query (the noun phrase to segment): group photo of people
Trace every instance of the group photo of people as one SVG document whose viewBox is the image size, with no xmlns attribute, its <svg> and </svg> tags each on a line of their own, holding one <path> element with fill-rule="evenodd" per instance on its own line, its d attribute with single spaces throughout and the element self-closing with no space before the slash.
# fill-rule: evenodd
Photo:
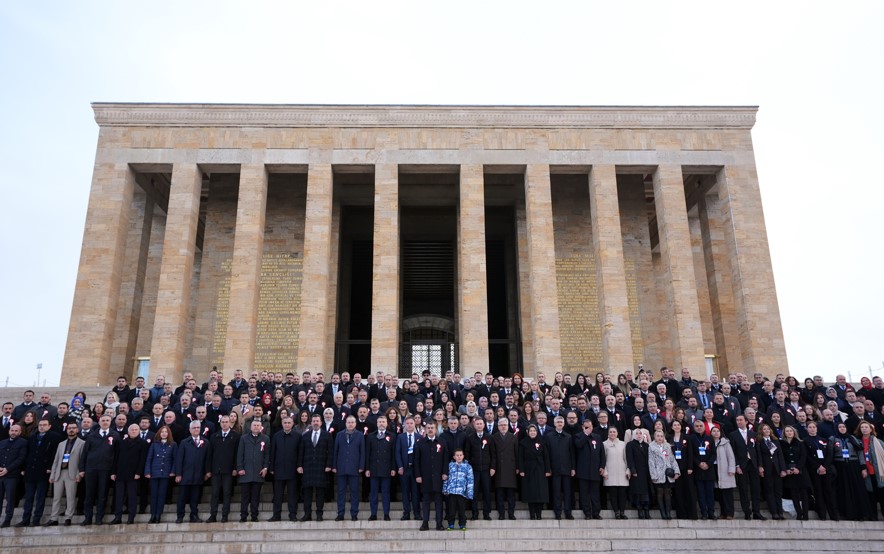
<svg viewBox="0 0 884 554">
<path fill-rule="evenodd" d="M 391 374 L 263 372 L 236 370 L 228 381 L 215 367 L 202 385 L 187 371 L 179 384 L 158 375 L 151 384 L 123 377 L 101 398 L 88 398 L 81 392 L 66 400 L 28 390 L 21 399 L 5 399 L 0 430 L 0 527 L 131 524 L 143 513 L 149 522 L 243 522 L 368 521 L 413 520 L 418 530 L 465 530 L 472 520 L 516 520 L 517 502 L 527 507 L 528 519 L 587 520 L 615 519 L 750 520 L 816 519 L 874 521 L 884 515 L 884 397 L 884 381 L 879 375 L 852 385 L 842 374 L 828 385 L 819 375 L 800 380 L 788 375 L 741 374 L 694 376 L 690 369 L 649 371 L 641 366 L 620 374 L 593 373 L 496 376 L 490 373 L 432 375 L 428 371 L 403 379 Z"/>
</svg>

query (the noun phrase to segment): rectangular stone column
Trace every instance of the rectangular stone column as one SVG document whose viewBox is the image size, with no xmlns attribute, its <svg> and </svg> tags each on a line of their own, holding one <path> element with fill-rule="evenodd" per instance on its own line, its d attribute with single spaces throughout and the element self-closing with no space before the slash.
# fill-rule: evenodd
<svg viewBox="0 0 884 554">
<path fill-rule="evenodd" d="M 95 164 L 83 238 L 61 379 L 65 384 L 109 385 L 115 382 L 116 376 L 110 367 L 113 333 L 118 309 L 119 295 L 132 200 L 135 183 L 133 174 L 127 163 L 99 163 Z"/>
<path fill-rule="evenodd" d="M 788 375 L 788 364 L 769 249 L 756 168 L 753 161 L 747 165 L 735 166 L 725 166 L 718 174 L 719 196 L 727 254 L 730 261 L 731 279 L 742 353 L 743 371 L 749 374 L 758 371 L 768 374 L 781 372 Z"/>
<path fill-rule="evenodd" d="M 332 346 L 328 341 L 327 318 L 331 289 L 330 284 L 330 264 L 332 229 L 333 187 L 332 166 L 328 164 L 310 164 L 308 171 L 304 242 L 304 253 L 301 292 L 300 324 L 297 366 L 299 371 L 326 371 L 327 350 Z"/>
<path fill-rule="evenodd" d="M 178 379 L 183 371 L 187 326 L 190 309 L 192 275 L 196 245 L 202 179 L 199 167 L 193 163 L 176 163 L 173 167 L 158 289 L 150 356 L 150 371 L 153 376 L 163 374 L 168 379 Z"/>
<path fill-rule="evenodd" d="M 671 364 L 678 371 L 684 367 L 705 375 L 705 362 L 701 320 L 697 295 L 692 246 L 687 214 L 681 166 L 675 165 L 660 165 L 654 173 L 653 180 L 662 269 L 670 321 L 670 334 L 674 359 Z"/>
<path fill-rule="evenodd" d="M 703 242 L 703 249 L 712 315 L 712 321 L 715 340 L 720 358 L 718 364 L 719 369 L 722 374 L 743 372 L 742 365 L 742 356 L 731 279 L 731 266 L 724 238 L 724 231 L 717 185 L 714 190 L 700 196 L 699 205 L 700 222 Z"/>
<path fill-rule="evenodd" d="M 559 320 L 552 206 L 549 164 L 529 164 L 526 169 L 525 181 L 526 219 L 531 312 L 533 320 L 532 328 L 535 372 L 545 371 L 547 375 L 561 369 L 561 347 L 559 331 Z"/>
<path fill-rule="evenodd" d="M 615 165 L 599 165 L 592 168 L 589 181 L 590 205 L 594 253 L 596 260 L 596 268 L 602 343 L 603 364 L 607 372 L 618 374 L 633 367 L 633 353 L 620 216 Z"/>
<path fill-rule="evenodd" d="M 528 239 L 526 213 L 523 203 L 517 202 L 515 211 L 517 247 L 519 326 L 519 336 L 521 340 L 523 375 L 527 377 L 536 378 L 538 372 L 535 366 L 535 360 L 533 344 L 533 324 L 530 285 L 530 281 L 528 257 Z"/>
<path fill-rule="evenodd" d="M 139 189 L 134 196 L 130 214 L 130 227 L 127 237 L 125 259 L 120 289 L 117 319 L 115 327 L 113 346 L 110 369 L 122 375 L 132 376 L 141 312 L 144 284 L 150 244 L 155 202 L 152 196 Z"/>
<path fill-rule="evenodd" d="M 400 290 L 398 170 L 398 164 L 383 163 L 375 166 L 373 257 L 371 355 L 371 368 L 373 372 L 382 370 L 386 373 L 398 374 L 398 362 L 400 311 Z"/>
<path fill-rule="evenodd" d="M 224 357 L 225 373 L 232 374 L 237 369 L 242 369 L 246 374 L 254 365 L 256 349 L 257 325 L 267 196 L 268 178 L 264 164 L 243 164 L 241 167 L 232 263 L 228 319 Z"/>
<path fill-rule="evenodd" d="M 487 372 L 489 365 L 487 289 L 484 187 L 484 169 L 482 165 L 462 165 L 460 169 L 460 185 L 458 219 L 458 318 L 457 323 L 461 373 L 471 375 L 476 371 Z"/>
</svg>

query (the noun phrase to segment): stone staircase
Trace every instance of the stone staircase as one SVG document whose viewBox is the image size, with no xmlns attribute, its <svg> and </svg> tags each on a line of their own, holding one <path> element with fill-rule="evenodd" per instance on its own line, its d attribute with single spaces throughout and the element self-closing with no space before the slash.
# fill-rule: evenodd
<svg viewBox="0 0 884 554">
<path fill-rule="evenodd" d="M 117 551 L 136 554 L 168 553 L 172 554 L 261 553 L 301 551 L 312 552 L 438 552 L 491 554 L 521 552 L 577 553 L 582 552 L 632 553 L 646 551 L 694 554 L 751 552 L 757 554 L 799 551 L 832 552 L 882 552 L 884 526 L 881 522 L 783 521 L 714 521 L 660 520 L 642 521 L 629 511 L 630 520 L 614 520 L 611 511 L 602 511 L 602 521 L 585 521 L 578 512 L 574 521 L 554 520 L 551 512 L 545 512 L 542 521 L 530 521 L 523 505 L 516 513 L 515 521 L 469 521 L 467 531 L 418 531 L 419 521 L 398 521 L 402 509 L 391 512 L 392 522 L 368 522 L 368 504 L 361 505 L 359 521 L 334 522 L 335 507 L 327 503 L 324 522 L 267 522 L 269 505 L 262 503 L 261 522 L 238 523 L 238 503 L 234 503 L 231 523 L 193 523 L 175 524 L 175 507 L 169 504 L 161 524 L 146 525 L 146 515 L 139 515 L 134 525 L 8 529 L 0 530 L 0 552 L 57 552 L 62 549 L 65 554 L 91 554 Z"/>
</svg>

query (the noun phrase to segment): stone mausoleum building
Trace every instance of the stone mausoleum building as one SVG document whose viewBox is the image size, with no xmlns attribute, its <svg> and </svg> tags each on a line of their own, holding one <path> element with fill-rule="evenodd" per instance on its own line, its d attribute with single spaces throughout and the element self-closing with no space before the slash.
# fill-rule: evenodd
<svg viewBox="0 0 884 554">
<path fill-rule="evenodd" d="M 404 377 L 422 370 L 534 375 L 538 372 L 622 372 L 637 365 L 687 367 L 697 372 L 788 372 L 750 132 L 757 116 L 755 107 L 602 107 L 233 105 L 97 103 L 93 107 L 100 131 L 61 383 L 110 386 L 118 375 L 177 376 L 186 369 L 203 379 L 214 365 L 232 377 L 233 370 L 395 372 Z"/>
</svg>

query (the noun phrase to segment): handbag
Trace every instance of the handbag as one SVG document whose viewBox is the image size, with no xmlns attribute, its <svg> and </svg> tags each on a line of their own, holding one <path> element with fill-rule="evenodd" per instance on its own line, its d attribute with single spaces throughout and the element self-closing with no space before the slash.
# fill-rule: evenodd
<svg viewBox="0 0 884 554">
<path fill-rule="evenodd" d="M 667 467 L 664 473 L 667 478 L 674 478 L 675 476 L 675 471 L 672 467 Z"/>
</svg>

